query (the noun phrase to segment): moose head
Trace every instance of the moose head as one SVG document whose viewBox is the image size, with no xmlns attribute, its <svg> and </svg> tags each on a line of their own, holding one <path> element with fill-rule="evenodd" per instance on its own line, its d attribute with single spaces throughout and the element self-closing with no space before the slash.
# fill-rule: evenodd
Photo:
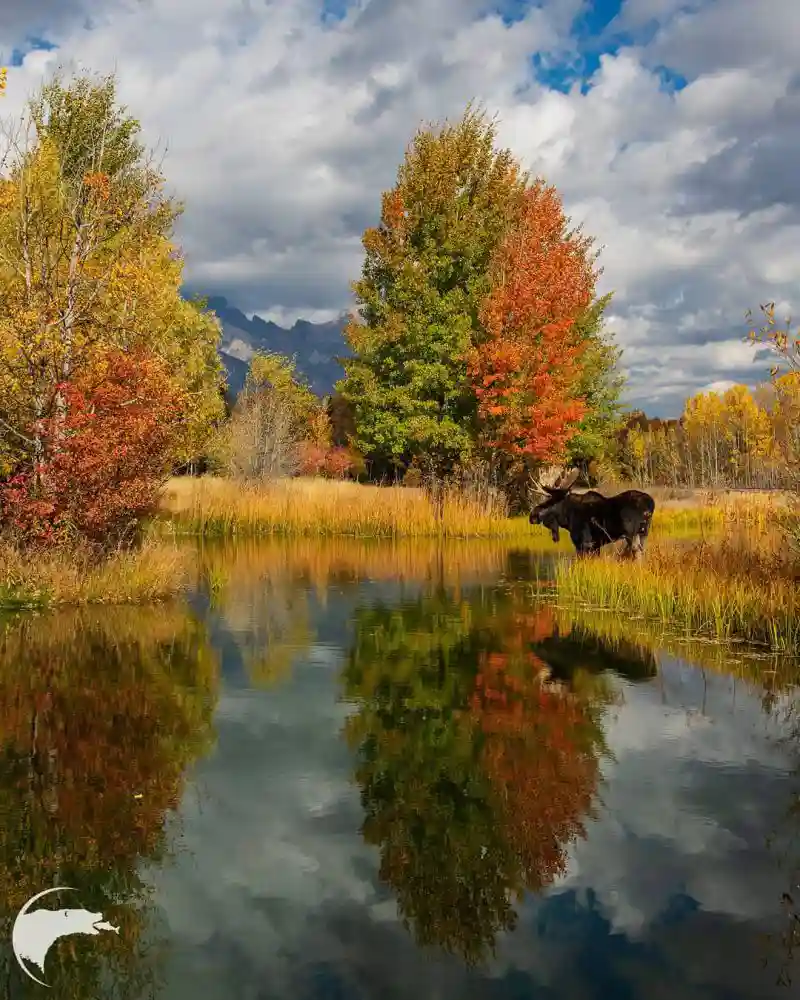
<svg viewBox="0 0 800 1000">
<path fill-rule="evenodd" d="M 578 469 L 557 471 L 552 485 L 545 485 L 542 481 L 544 476 L 537 479 L 530 475 L 531 491 L 546 498 L 532 508 L 529 518 L 530 524 L 541 524 L 550 530 L 554 542 L 558 542 L 560 537 L 559 528 L 565 524 L 564 502 L 569 495 L 580 474 Z M 553 470 L 550 470 L 549 478 L 553 478 Z"/>
</svg>

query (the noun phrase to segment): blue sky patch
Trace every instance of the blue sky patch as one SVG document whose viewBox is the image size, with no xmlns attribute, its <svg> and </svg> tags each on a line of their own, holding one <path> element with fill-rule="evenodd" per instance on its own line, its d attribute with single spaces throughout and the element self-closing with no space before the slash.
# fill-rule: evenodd
<svg viewBox="0 0 800 1000">
<path fill-rule="evenodd" d="M 20 48 L 15 47 L 12 51 L 8 63 L 9 66 L 13 67 L 22 65 L 24 59 L 31 51 L 49 51 L 54 49 L 58 46 L 45 39 L 36 37 L 30 37 L 25 40 L 24 45 Z"/>
<path fill-rule="evenodd" d="M 335 23 L 344 19 L 350 6 L 349 0 L 322 0 L 320 20 L 324 23 Z"/>
</svg>

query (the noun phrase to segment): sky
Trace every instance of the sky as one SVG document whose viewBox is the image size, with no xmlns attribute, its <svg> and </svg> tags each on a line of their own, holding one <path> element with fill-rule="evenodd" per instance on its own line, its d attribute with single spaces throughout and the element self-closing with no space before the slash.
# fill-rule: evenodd
<svg viewBox="0 0 800 1000">
<path fill-rule="evenodd" d="M 654 415 L 678 415 L 686 396 L 741 381 L 753 386 L 767 377 L 769 362 L 746 344 L 746 311 L 773 300 L 781 317 L 792 312 L 800 277 L 800 182 L 795 168 L 800 145 L 800 71 L 796 70 L 800 6 L 797 0 L 549 0 L 490 3 L 477 0 L 86 0 L 4 0 L 0 8 L 0 61 L 10 65 L 4 115 L 16 115 L 27 96 L 56 66 L 117 73 L 120 98 L 142 123 L 145 141 L 163 153 L 167 180 L 187 205 L 177 233 L 185 251 L 187 290 L 225 297 L 242 311 L 289 324 L 299 317 L 323 321 L 354 305 L 349 283 L 361 272 L 363 229 L 378 220 L 381 192 L 393 185 L 405 148 L 419 125 L 458 117 L 471 99 L 498 116 L 498 137 L 529 170 L 557 186 L 569 215 L 602 247 L 600 292 L 615 292 L 607 314 L 629 382 L 625 401 Z"/>
</svg>

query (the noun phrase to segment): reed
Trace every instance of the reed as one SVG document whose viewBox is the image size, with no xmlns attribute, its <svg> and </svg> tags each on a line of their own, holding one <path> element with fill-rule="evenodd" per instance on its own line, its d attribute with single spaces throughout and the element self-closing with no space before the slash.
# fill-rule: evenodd
<svg viewBox="0 0 800 1000">
<path fill-rule="evenodd" d="M 190 549 L 167 542 L 150 539 L 138 550 L 114 552 L 102 559 L 97 559 L 81 548 L 57 549 L 32 553 L 7 542 L 0 545 L 0 607 L 8 610 L 75 605 L 103 604 L 110 605 L 147 603 L 174 597 L 186 589 L 192 580 L 195 555 Z"/>
<path fill-rule="evenodd" d="M 223 537 L 237 534 L 315 536 L 347 535 L 364 538 L 418 537 L 475 538 L 521 537 L 531 531 L 526 518 L 509 518 L 500 500 L 482 500 L 453 490 L 445 493 L 441 519 L 437 518 L 434 506 L 423 490 L 394 486 L 377 486 L 309 478 L 279 480 L 262 486 L 250 486 L 214 477 L 203 477 L 186 483 L 177 478 L 168 484 L 162 504 L 162 521 L 167 519 L 175 533 Z"/>
<path fill-rule="evenodd" d="M 800 599 L 797 584 L 797 569 L 788 555 L 780 532 L 736 530 L 729 524 L 721 534 L 697 542 L 653 538 L 643 562 L 636 564 L 622 559 L 610 547 L 598 556 L 561 563 L 555 570 L 560 599 L 662 622 L 696 635 L 718 641 L 737 639 L 757 643 L 777 651 L 792 651 L 800 647 Z"/>
<path fill-rule="evenodd" d="M 792 691 L 800 684 L 800 658 L 787 656 L 777 651 L 752 646 L 742 640 L 712 641 L 685 628 L 678 623 L 649 618 L 638 615 L 623 615 L 601 608 L 593 608 L 573 604 L 564 605 L 556 602 L 555 619 L 560 634 L 567 634 L 577 627 L 588 631 L 600 638 L 610 646 L 635 644 L 652 653 L 660 667 L 664 654 L 714 672 L 739 678 L 759 688 L 770 698 L 783 692 Z"/>
<path fill-rule="evenodd" d="M 446 493 L 440 520 L 429 497 L 421 489 L 396 486 L 379 486 L 314 478 L 283 479 L 255 487 L 224 478 L 208 476 L 199 478 L 176 477 L 167 484 L 161 506 L 161 516 L 154 529 L 182 534 L 225 537 L 237 534 L 264 535 L 326 536 L 345 535 L 364 538 L 441 537 L 448 538 L 500 538 L 549 537 L 543 528 L 531 528 L 526 516 L 509 518 L 501 498 L 473 495 L 452 489 Z M 714 499 L 712 495 L 697 494 L 690 505 L 683 500 L 666 502 L 656 508 L 653 530 L 656 534 L 672 535 L 710 531 L 730 522 L 764 525 L 770 520 L 771 499 Z"/>
</svg>

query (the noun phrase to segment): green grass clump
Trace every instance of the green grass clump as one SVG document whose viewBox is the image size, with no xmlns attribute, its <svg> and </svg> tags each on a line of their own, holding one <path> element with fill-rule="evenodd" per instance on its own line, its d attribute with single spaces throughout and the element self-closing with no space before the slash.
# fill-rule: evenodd
<svg viewBox="0 0 800 1000">
<path fill-rule="evenodd" d="M 771 536 L 763 532 L 736 534 L 729 530 L 719 537 L 694 543 L 653 538 L 644 559 L 637 563 L 622 559 L 610 548 L 596 557 L 572 560 L 559 565 L 556 570 L 558 597 L 593 607 L 658 621 L 718 641 L 742 640 L 762 644 L 777 651 L 793 651 L 800 647 L 800 598 L 797 586 L 797 571 L 787 556 L 779 536 Z"/>
</svg>

